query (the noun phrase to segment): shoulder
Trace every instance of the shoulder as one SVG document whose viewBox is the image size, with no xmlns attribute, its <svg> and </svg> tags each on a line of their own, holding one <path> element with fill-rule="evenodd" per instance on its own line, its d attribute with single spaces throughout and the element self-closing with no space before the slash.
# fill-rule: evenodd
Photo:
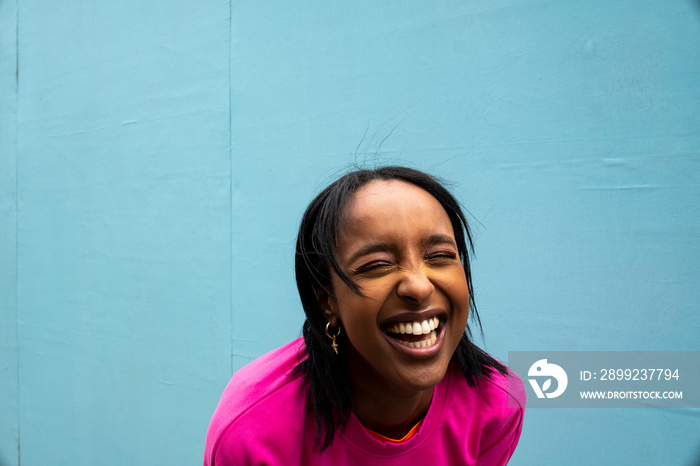
<svg viewBox="0 0 700 466">
<path fill-rule="evenodd" d="M 305 391 L 303 375 L 292 372 L 304 356 L 303 339 L 298 339 L 286 345 L 262 356 L 239 370 L 232 377 L 224 392 L 212 418 L 207 434 L 204 465 L 220 464 L 237 461 L 245 463 L 266 454 L 275 455 L 282 453 L 291 454 L 287 444 L 293 444 L 295 438 L 299 441 L 302 434 L 305 420 Z M 277 460 L 285 456 L 277 456 Z"/>
<path fill-rule="evenodd" d="M 508 369 L 507 374 L 502 374 L 494 369 L 489 376 L 482 376 L 474 387 L 470 387 L 462 373 L 456 366 L 452 366 L 450 373 L 450 383 L 453 387 L 451 394 L 458 399 L 462 399 L 466 403 L 479 406 L 481 410 L 493 415 L 499 416 L 505 413 L 511 415 L 515 412 L 524 410 L 526 402 L 524 384 L 518 375 Z"/>
<path fill-rule="evenodd" d="M 521 412 L 525 409 L 526 397 L 524 385 L 522 379 L 512 371 L 508 370 L 507 374 L 502 374 L 498 371 L 494 370 L 489 378 L 484 378 L 480 381 L 479 388 L 486 396 L 490 402 L 488 404 L 499 411 L 505 408 L 511 415 L 515 412 Z"/>
<path fill-rule="evenodd" d="M 505 374 L 494 371 L 490 377 L 481 377 L 475 387 L 470 387 L 460 370 L 456 368 L 451 373 L 449 396 L 449 405 L 454 414 L 450 416 L 453 422 L 460 425 L 454 428 L 461 430 L 468 439 L 468 443 L 475 445 L 478 459 L 477 464 L 505 464 L 512 454 L 519 440 L 523 422 L 526 399 L 523 381 L 516 374 L 510 371 Z"/>
</svg>

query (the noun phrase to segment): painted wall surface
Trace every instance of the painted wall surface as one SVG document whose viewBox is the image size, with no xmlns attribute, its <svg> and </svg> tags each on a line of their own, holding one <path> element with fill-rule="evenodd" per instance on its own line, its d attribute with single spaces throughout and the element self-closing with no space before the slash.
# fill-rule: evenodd
<svg viewBox="0 0 700 466">
<path fill-rule="evenodd" d="M 0 2 L 0 466 L 17 464 L 19 432 L 18 414 L 19 410 L 18 369 L 19 371 L 17 328 L 17 247 L 16 224 L 17 220 L 16 149 L 16 136 L 17 87 L 16 70 L 17 56 L 16 51 L 17 23 L 16 4 L 12 2 Z"/>
<path fill-rule="evenodd" d="M 22 465 L 57 464 L 200 464 L 204 434 L 223 383 L 230 375 L 231 244 L 230 237 L 229 2 L 84 2 L 56 5 L 50 2 L 18 2 L 17 207 L 17 316 L 19 348 L 19 430 Z"/>
<path fill-rule="evenodd" d="M 350 164 L 409 164 L 450 180 L 476 226 L 475 292 L 484 327 L 486 349 L 503 360 L 514 350 L 700 350 L 700 46 L 700 5 L 696 0 L 591 1 L 292 2 L 74 1 L 61 3 L 0 0 L 0 325 L 0 466 L 13 465 L 23 464 L 200 464 L 207 423 L 233 370 L 299 335 L 303 315 L 293 281 L 293 244 L 302 211 L 316 193 Z M 512 464 L 691 465 L 700 460 L 700 410 L 531 409 Z"/>
</svg>

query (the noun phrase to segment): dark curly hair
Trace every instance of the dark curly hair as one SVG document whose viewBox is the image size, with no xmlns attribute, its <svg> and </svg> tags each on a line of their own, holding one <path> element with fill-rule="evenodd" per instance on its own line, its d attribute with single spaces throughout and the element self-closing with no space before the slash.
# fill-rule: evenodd
<svg viewBox="0 0 700 466">
<path fill-rule="evenodd" d="M 336 431 L 346 426 L 352 407 L 352 386 L 346 367 L 344 352 L 339 355 L 334 354 L 325 335 L 326 319 L 317 299 L 317 291 L 323 290 L 333 297 L 331 278 L 333 272 L 355 292 L 361 294 L 360 289 L 340 268 L 335 257 L 338 231 L 343 211 L 358 188 L 374 180 L 401 180 L 422 188 L 438 200 L 447 213 L 452 225 L 459 254 L 466 276 L 470 299 L 470 316 L 481 330 L 481 322 L 475 305 L 470 266 L 470 254 L 474 250 L 468 223 L 457 200 L 437 179 L 430 175 L 414 169 L 396 166 L 388 166 L 375 169 L 362 169 L 347 173 L 322 191 L 310 204 L 303 215 L 296 243 L 295 268 L 297 286 L 306 317 L 303 327 L 306 356 L 294 371 L 306 376 L 307 390 L 306 407 L 315 417 L 317 437 L 316 442 L 321 451 L 332 443 Z M 506 367 L 473 344 L 471 330 L 468 324 L 452 358 L 452 363 L 462 370 L 469 385 L 474 387 L 482 377 L 490 377 L 494 370 L 506 375 Z"/>
</svg>

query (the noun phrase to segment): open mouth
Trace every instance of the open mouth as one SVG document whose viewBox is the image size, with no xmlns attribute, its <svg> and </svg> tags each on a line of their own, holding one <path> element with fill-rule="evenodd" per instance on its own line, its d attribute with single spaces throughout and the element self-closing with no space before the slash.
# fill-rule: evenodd
<svg viewBox="0 0 700 466">
<path fill-rule="evenodd" d="M 397 323 L 389 326 L 385 329 L 386 334 L 395 341 L 409 348 L 427 348 L 436 344 L 438 333 L 440 329 L 440 320 L 437 316 L 422 321 L 404 322 Z"/>
</svg>

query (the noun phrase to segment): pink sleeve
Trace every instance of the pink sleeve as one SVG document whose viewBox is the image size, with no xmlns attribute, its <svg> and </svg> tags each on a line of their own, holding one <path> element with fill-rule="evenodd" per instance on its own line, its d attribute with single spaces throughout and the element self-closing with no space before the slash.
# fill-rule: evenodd
<svg viewBox="0 0 700 466">
<path fill-rule="evenodd" d="M 299 412 L 289 413 L 283 409 L 279 409 L 279 417 L 250 412 L 236 420 L 223 431 L 205 458 L 205 466 L 260 465 L 300 464 L 302 444 L 303 412 L 301 414 L 302 423 L 298 421 L 299 417 Z M 295 418 L 297 422 L 288 422 Z"/>
<path fill-rule="evenodd" d="M 517 375 L 509 373 L 510 383 L 510 390 L 505 390 L 503 402 L 500 403 L 502 414 L 498 419 L 487 426 L 484 430 L 482 436 L 482 443 L 485 447 L 480 449 L 477 461 L 477 466 L 495 466 L 506 465 L 511 457 L 518 443 L 522 429 L 525 404 L 525 394 L 524 385 Z M 512 407 L 514 404 L 519 407 Z"/>
<path fill-rule="evenodd" d="M 243 438 L 236 442 L 237 433 L 232 429 L 227 429 L 218 440 L 217 444 L 210 453 L 211 457 L 205 458 L 205 466 L 247 465 L 258 464 L 264 464 L 259 462 L 256 463 L 254 458 L 250 457 L 249 452 L 246 451 L 247 443 Z"/>
<path fill-rule="evenodd" d="M 305 420 L 305 391 L 302 377 L 290 373 L 299 362 L 300 348 L 304 341 L 300 338 L 257 359 L 234 374 L 226 388 L 213 415 L 207 432 L 203 465 L 210 466 L 261 464 L 289 464 L 290 458 L 301 456 L 301 441 Z"/>
</svg>

